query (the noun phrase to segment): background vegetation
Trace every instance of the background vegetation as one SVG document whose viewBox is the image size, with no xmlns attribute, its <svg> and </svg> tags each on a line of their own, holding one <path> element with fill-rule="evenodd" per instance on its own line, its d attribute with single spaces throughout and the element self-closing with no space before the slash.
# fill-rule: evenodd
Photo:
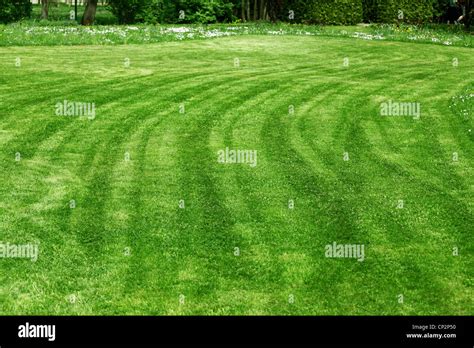
<svg viewBox="0 0 474 348">
<path fill-rule="evenodd" d="M 26 17 L 30 16 L 32 8 L 32 3 L 28 0 L 0 0 L 0 23 L 6 23 L 16 21 Z"/>
<path fill-rule="evenodd" d="M 144 23 L 154 24 L 161 23 L 229 23 L 253 21 L 280 21 L 292 23 L 345 25 L 366 22 L 406 24 L 411 23 L 418 24 L 422 23 L 456 21 L 465 12 L 462 21 L 468 30 L 472 21 L 472 6 L 473 0 L 457 0 L 459 5 L 454 5 L 453 0 L 111 0 L 100 2 L 96 0 L 88 0 L 86 7 L 82 12 L 82 24 L 105 24 L 100 16 L 101 12 L 110 11 L 117 22 L 121 24 Z M 31 11 L 32 7 L 29 0 L 0 0 L 0 22 L 5 23 L 31 17 Z M 50 0 L 42 0 L 40 15 L 43 19 L 54 19 L 54 15 L 48 10 L 59 7 L 57 3 Z M 108 25 L 115 20 L 107 20 Z M 455 14 L 457 18 L 448 18 Z M 72 7 L 66 6 L 70 12 Z"/>
<path fill-rule="evenodd" d="M 364 7 L 365 19 L 368 21 L 388 23 L 396 23 L 400 22 L 411 23 L 423 23 L 431 21 L 433 18 L 433 4 L 437 3 L 432 0 L 365 0 Z"/>
</svg>

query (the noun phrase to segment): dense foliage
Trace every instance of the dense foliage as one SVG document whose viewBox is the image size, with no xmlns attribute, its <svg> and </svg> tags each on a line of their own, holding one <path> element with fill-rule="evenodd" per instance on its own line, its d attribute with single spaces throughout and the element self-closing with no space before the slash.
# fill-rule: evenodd
<svg viewBox="0 0 474 348">
<path fill-rule="evenodd" d="M 15 21 L 31 16 L 32 6 L 30 0 L 0 0 L 0 23 L 6 23 Z"/>
<path fill-rule="evenodd" d="M 136 21 L 137 17 L 144 9 L 147 5 L 148 1 L 146 0 L 110 0 L 110 6 L 111 12 L 118 18 L 119 23 L 123 24 L 128 23 L 133 23 Z"/>
<path fill-rule="evenodd" d="M 117 16 L 120 23 L 146 22 L 147 23 L 200 23 L 231 22 L 236 19 L 233 15 L 233 8 L 234 4 L 229 1 L 221 0 L 111 0 L 109 1 L 112 12 Z"/>
<path fill-rule="evenodd" d="M 364 0 L 364 20 L 370 22 L 393 23 L 399 22 L 416 23 L 422 23 L 429 22 L 433 17 L 433 0 Z"/>
<path fill-rule="evenodd" d="M 448 12 L 450 8 L 453 4 L 453 0 L 435 0 L 433 3 L 433 14 L 434 20 L 439 21 L 443 21 L 447 19 Z"/>
<path fill-rule="evenodd" d="M 363 16 L 362 0 L 320 0 L 318 1 L 313 1 L 312 4 L 310 13 L 311 13 L 310 19 L 316 23 L 321 24 L 334 24 L 338 25 L 345 24 L 356 24 L 362 22 Z"/>
<path fill-rule="evenodd" d="M 283 21 L 301 23 L 306 23 L 311 21 L 311 8 L 313 5 L 314 1 L 308 0 L 288 0 L 284 2 L 284 3 L 280 12 L 279 20 Z"/>
<path fill-rule="evenodd" d="M 99 6 L 88 7 L 90 20 L 87 24 L 105 24 L 118 23 L 122 24 L 141 23 L 155 24 L 224 23 L 233 23 L 255 21 L 263 21 L 311 24 L 353 25 L 362 22 L 371 23 L 417 24 L 431 22 L 456 24 L 461 18 L 461 23 L 468 27 L 472 21 L 474 0 L 99 0 Z M 0 0 L 0 23 L 14 22 L 30 16 L 32 7 L 30 0 Z M 111 17 L 104 22 L 101 17 L 97 20 L 93 14 L 105 11 Z M 64 8 L 68 10 L 59 19 L 64 20 L 69 19 L 70 6 L 54 6 L 53 8 Z M 59 11 L 53 11 L 52 19 L 58 20 L 54 13 Z M 468 15 L 460 17 L 463 13 Z"/>
</svg>

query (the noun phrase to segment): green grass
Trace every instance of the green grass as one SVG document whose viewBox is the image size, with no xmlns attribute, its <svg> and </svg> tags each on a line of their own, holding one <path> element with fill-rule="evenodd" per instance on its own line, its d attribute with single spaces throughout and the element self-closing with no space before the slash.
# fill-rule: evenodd
<svg viewBox="0 0 474 348">
<path fill-rule="evenodd" d="M 0 259 L 0 314 L 26 314 L 93 315 L 116 314 L 187 315 L 191 314 L 352 315 L 473 315 L 473 246 L 474 140 L 472 113 L 473 49 L 430 44 L 362 40 L 346 37 L 249 35 L 197 41 L 169 42 L 145 45 L 54 47 L 0 47 L 0 223 L 1 241 L 20 244 L 40 242 L 39 260 Z M 55 103 L 65 100 L 96 103 L 96 119 L 55 116 Z M 389 100 L 421 103 L 422 118 L 379 116 L 380 103 Z M 218 164 L 217 151 L 226 148 L 258 150 L 258 166 Z M 325 258 L 325 245 L 333 242 L 365 245 L 365 260 Z M 295 209 L 288 209 L 288 200 L 295 200 Z M 77 201 L 75 210 L 68 206 L 71 199 Z M 397 201 L 404 200 L 404 209 L 397 209 Z M 16 57 L 21 57 L 21 68 L 14 65 Z M 350 161 L 343 161 L 343 152 L 349 152 Z M 349 67 L 342 66 L 345 56 L 350 59 Z M 290 105 L 295 107 L 294 116 L 287 113 Z M 185 210 L 178 207 L 179 200 L 185 200 Z M 234 67 L 234 58 L 240 58 L 240 67 Z M 453 256 L 453 247 L 459 247 L 459 256 Z M 453 58 L 459 59 L 459 67 L 452 66 Z M 124 59 L 129 57 L 131 65 L 126 69 Z M 21 153 L 21 161 L 15 161 L 16 152 Z M 184 102 L 186 114 L 178 112 Z M 460 161 L 451 160 L 455 151 Z"/>
<path fill-rule="evenodd" d="M 263 22 L 239 24 L 220 24 L 202 25 L 198 24 L 182 26 L 178 25 L 150 25 L 140 24 L 128 26 L 108 25 L 100 25 L 92 27 L 85 27 L 77 25 L 75 21 L 39 21 L 34 20 L 6 25 L 0 25 L 0 46 L 38 46 L 61 45 L 107 45 L 130 44 L 145 44 L 175 41 L 184 41 L 233 36 L 263 35 L 268 36 L 314 36 L 344 38 L 356 38 L 360 40 L 377 41 L 412 42 L 419 43 L 461 47 L 473 47 L 473 36 L 463 31 L 458 27 L 437 26 L 433 25 L 424 27 L 409 25 L 396 26 L 392 25 L 326 26 L 316 26 L 280 23 L 275 25 Z"/>
</svg>

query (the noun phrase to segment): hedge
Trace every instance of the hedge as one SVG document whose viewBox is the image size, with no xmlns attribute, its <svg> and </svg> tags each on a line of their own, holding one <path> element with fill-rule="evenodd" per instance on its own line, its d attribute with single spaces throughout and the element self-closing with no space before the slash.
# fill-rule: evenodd
<svg viewBox="0 0 474 348">
<path fill-rule="evenodd" d="M 138 2 L 142 5 L 135 8 L 134 20 L 138 22 L 155 23 L 221 23 L 232 22 L 236 19 L 233 15 L 233 3 L 229 0 L 134 0 L 130 2 Z M 127 0 L 108 0 L 112 4 L 117 4 L 127 10 L 130 6 Z"/>
<path fill-rule="evenodd" d="M 315 23 L 320 24 L 343 25 L 353 25 L 362 22 L 363 18 L 363 11 L 362 0 L 319 0 L 311 2 L 310 14 L 310 20 Z"/>
<path fill-rule="evenodd" d="M 284 3 L 278 19 L 285 22 L 306 23 L 311 21 L 311 10 L 310 10 L 313 5 L 314 0 L 288 0 L 284 2 Z M 294 19 L 290 19 L 290 12 L 294 15 Z"/>
<path fill-rule="evenodd" d="M 30 17 L 32 9 L 32 5 L 30 0 L 0 0 L 0 23 L 7 23 L 17 21 L 23 18 Z"/>
<path fill-rule="evenodd" d="M 433 17 L 433 0 L 363 0 L 363 12 L 365 21 L 373 22 L 394 23 L 402 22 L 411 23 L 422 23 L 429 22 Z"/>
<path fill-rule="evenodd" d="M 368 23 L 369 22 L 375 22 L 377 18 L 377 0 L 363 0 L 363 18 L 364 22 Z"/>
</svg>

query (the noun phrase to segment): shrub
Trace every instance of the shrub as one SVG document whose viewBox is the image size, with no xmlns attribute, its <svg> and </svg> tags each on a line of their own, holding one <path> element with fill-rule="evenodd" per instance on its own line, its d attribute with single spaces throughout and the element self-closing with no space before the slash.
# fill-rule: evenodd
<svg viewBox="0 0 474 348">
<path fill-rule="evenodd" d="M 288 0 L 284 2 L 282 10 L 279 14 L 278 19 L 282 21 L 289 22 L 303 23 L 307 22 L 311 22 L 311 18 L 312 8 L 314 0 Z M 294 19 L 291 20 L 289 19 L 290 11 L 293 11 Z"/>
<path fill-rule="evenodd" d="M 396 23 L 400 22 L 413 23 L 422 23 L 429 22 L 433 17 L 433 0 L 365 0 L 364 3 L 365 8 L 364 13 L 369 21 L 388 23 Z"/>
<path fill-rule="evenodd" d="M 235 19 L 233 15 L 233 5 L 230 1 L 220 0 L 176 0 L 171 2 L 174 6 L 174 16 L 172 17 L 172 22 L 185 23 L 200 23 L 231 22 Z M 180 13 L 184 15 L 184 17 L 180 17 Z"/>
<path fill-rule="evenodd" d="M 147 6 L 148 0 L 109 0 L 109 4 L 111 12 L 116 16 L 120 24 L 127 24 L 134 23 L 137 17 L 144 11 Z"/>
<path fill-rule="evenodd" d="M 377 19 L 377 0 L 363 0 L 363 20 L 368 23 L 371 22 L 375 22 Z"/>
<path fill-rule="evenodd" d="M 441 22 L 446 22 L 448 19 L 448 12 L 450 7 L 452 3 L 452 0 L 434 0 L 433 7 L 433 16 L 436 21 Z"/>
<path fill-rule="evenodd" d="M 0 0 L 0 23 L 5 23 L 17 21 L 26 17 L 30 17 L 32 9 L 32 5 L 30 0 Z"/>
<path fill-rule="evenodd" d="M 360 23 L 363 18 L 363 13 L 362 0 L 318 0 L 312 2 L 310 12 L 310 20 L 315 23 L 322 24 L 344 25 L 348 25 Z"/>
<path fill-rule="evenodd" d="M 155 24 L 159 23 L 164 22 L 164 0 L 148 0 L 147 3 L 136 16 L 136 21 L 139 22 L 151 24 Z"/>
<path fill-rule="evenodd" d="M 135 22 L 156 23 L 200 23 L 231 22 L 234 20 L 233 11 L 233 5 L 230 1 L 224 0 L 110 0 L 111 10 L 117 17 L 120 23 L 131 23 Z"/>
</svg>

